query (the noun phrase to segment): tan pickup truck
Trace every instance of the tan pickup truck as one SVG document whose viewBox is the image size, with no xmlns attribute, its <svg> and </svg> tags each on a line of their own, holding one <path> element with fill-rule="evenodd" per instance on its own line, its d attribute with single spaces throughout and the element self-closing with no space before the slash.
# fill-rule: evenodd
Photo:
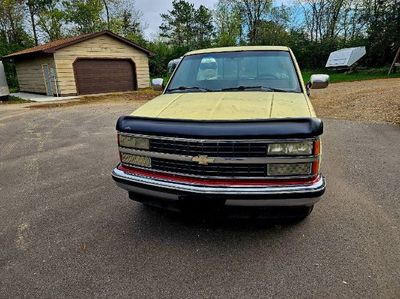
<svg viewBox="0 0 400 299">
<path fill-rule="evenodd" d="M 259 46 L 255 47 L 237 47 L 206 49 L 187 53 L 176 68 L 162 94 L 139 108 L 130 115 L 120 117 L 117 123 L 120 162 L 113 171 L 112 175 L 118 186 L 128 191 L 130 199 L 170 209 L 181 209 L 186 206 L 207 205 L 226 208 L 233 207 L 241 209 L 271 207 L 295 210 L 294 216 L 300 218 L 306 217 L 325 190 L 325 180 L 320 172 L 322 123 L 316 116 L 308 96 L 309 88 L 325 88 L 330 78 L 326 75 L 313 75 L 309 83 L 304 85 L 298 64 L 291 50 L 286 47 Z"/>
</svg>

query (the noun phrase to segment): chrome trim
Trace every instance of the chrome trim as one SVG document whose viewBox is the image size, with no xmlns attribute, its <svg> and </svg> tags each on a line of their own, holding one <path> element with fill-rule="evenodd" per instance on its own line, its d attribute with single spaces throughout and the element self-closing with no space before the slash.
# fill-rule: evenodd
<svg viewBox="0 0 400 299">
<path fill-rule="evenodd" d="M 177 182 L 158 179 L 145 176 L 134 175 L 126 173 L 116 168 L 113 169 L 112 176 L 116 178 L 121 179 L 128 183 L 118 183 L 121 187 L 129 191 L 132 191 L 129 182 L 142 184 L 164 189 L 201 194 L 228 195 L 269 195 L 292 194 L 298 194 L 314 192 L 319 192 L 325 189 L 325 179 L 321 175 L 316 182 L 310 185 L 294 185 L 282 186 L 278 185 L 274 186 L 245 186 L 247 185 L 230 187 L 222 186 L 209 186 L 189 184 L 185 184 Z"/>
<path fill-rule="evenodd" d="M 163 174 L 167 174 L 183 176 L 194 178 L 211 179 L 272 179 L 276 180 L 297 179 L 309 179 L 313 177 L 315 176 L 313 175 L 306 175 L 284 176 L 277 176 L 253 177 L 247 176 L 243 177 L 239 176 L 210 176 L 196 175 L 185 173 L 178 172 L 164 171 L 156 169 L 150 168 L 141 167 L 137 165 L 133 165 L 121 162 L 121 164 L 127 167 L 133 167 L 133 168 L 142 170 L 155 172 Z"/>
<path fill-rule="evenodd" d="M 177 160 L 181 161 L 192 162 L 193 156 L 189 156 L 174 154 L 163 153 L 157 152 L 153 152 L 128 148 L 120 147 L 119 148 L 120 153 L 124 153 L 141 156 L 147 156 L 153 158 L 159 158 L 169 160 Z"/>
<path fill-rule="evenodd" d="M 257 164 L 280 163 L 310 163 L 318 160 L 319 156 L 302 156 L 273 157 L 269 156 L 263 157 L 213 157 L 207 156 L 210 160 L 209 164 Z M 170 160 L 176 160 L 180 161 L 193 162 L 193 158 L 197 156 L 190 156 L 173 154 L 154 152 L 142 150 L 132 149 L 131 148 L 119 147 L 119 151 L 123 153 L 133 154 L 131 155 L 147 156 L 153 158 L 158 158 Z"/>
<path fill-rule="evenodd" d="M 269 206 L 267 207 L 280 206 L 278 207 L 287 206 L 285 207 L 292 206 L 311 206 L 318 202 L 321 199 L 318 197 L 313 197 L 309 198 L 296 198 L 284 199 L 280 199 L 250 200 L 245 199 L 243 200 L 233 200 L 229 199 L 225 201 L 225 205 L 230 206 L 239 206 L 246 207 L 244 206 L 253 207 L 264 207 Z"/>
<path fill-rule="evenodd" d="M 219 142 L 224 142 L 247 143 L 263 143 L 267 142 L 280 143 L 296 142 L 309 141 L 314 141 L 319 139 L 319 137 L 309 138 L 305 138 L 271 139 L 197 139 L 189 138 L 173 137 L 153 135 L 146 135 L 142 134 L 128 133 L 117 131 L 118 134 L 123 135 L 141 138 L 155 139 L 164 140 L 181 141 L 194 142 L 212 143 Z"/>
</svg>

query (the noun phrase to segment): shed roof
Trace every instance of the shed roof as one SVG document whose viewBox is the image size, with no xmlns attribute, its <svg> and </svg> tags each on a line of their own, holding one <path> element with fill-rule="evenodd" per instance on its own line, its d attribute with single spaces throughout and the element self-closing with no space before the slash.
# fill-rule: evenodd
<svg viewBox="0 0 400 299">
<path fill-rule="evenodd" d="M 107 35 L 112 37 L 141 51 L 145 52 L 148 55 L 153 57 L 154 53 L 148 50 L 125 38 L 111 32 L 111 31 L 106 30 L 101 32 L 90 33 L 72 37 L 57 40 L 30 48 L 19 51 L 8 55 L 2 58 L 14 58 L 20 56 L 41 53 L 53 53 L 59 49 L 67 47 L 83 41 L 103 35 Z"/>
</svg>

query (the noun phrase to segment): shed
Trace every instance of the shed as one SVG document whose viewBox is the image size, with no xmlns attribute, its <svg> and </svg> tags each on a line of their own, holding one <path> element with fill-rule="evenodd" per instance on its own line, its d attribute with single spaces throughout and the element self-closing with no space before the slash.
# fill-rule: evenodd
<svg viewBox="0 0 400 299">
<path fill-rule="evenodd" d="M 2 59 L 11 59 L 15 62 L 20 91 L 62 96 L 126 91 L 149 87 L 150 80 L 148 59 L 153 53 L 131 41 L 109 31 L 102 31 L 55 41 L 17 52 L 4 57 Z"/>
</svg>

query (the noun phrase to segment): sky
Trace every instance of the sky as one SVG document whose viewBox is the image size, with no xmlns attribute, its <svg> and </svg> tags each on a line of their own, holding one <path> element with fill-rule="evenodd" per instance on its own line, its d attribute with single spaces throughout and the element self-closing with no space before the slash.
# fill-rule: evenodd
<svg viewBox="0 0 400 299">
<path fill-rule="evenodd" d="M 151 38 L 155 36 L 158 32 L 161 24 L 161 19 L 160 14 L 172 9 L 172 0 L 135 0 L 135 8 L 143 12 L 143 20 L 147 27 L 144 31 L 146 37 Z M 189 2 L 194 4 L 196 8 L 201 5 L 203 5 L 211 9 L 213 9 L 218 0 L 203 0 L 199 1 L 191 0 L 186 0 Z M 273 0 L 274 5 L 281 5 L 279 4 L 290 2 L 290 0 Z"/>
</svg>

